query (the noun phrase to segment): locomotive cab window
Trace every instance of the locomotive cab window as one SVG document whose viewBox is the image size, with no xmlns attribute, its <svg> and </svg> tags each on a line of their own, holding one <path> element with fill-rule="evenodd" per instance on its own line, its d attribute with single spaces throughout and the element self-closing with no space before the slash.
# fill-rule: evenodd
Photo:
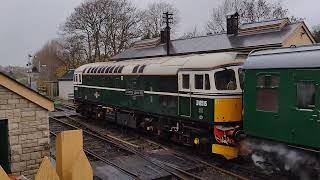
<svg viewBox="0 0 320 180">
<path fill-rule="evenodd" d="M 216 72 L 214 76 L 216 88 L 218 90 L 236 90 L 237 88 L 236 80 L 235 75 L 235 74 L 234 70 L 230 69 L 226 69 L 221 71 Z"/>
<path fill-rule="evenodd" d="M 297 107 L 301 109 L 313 109 L 315 106 L 315 85 L 314 81 L 299 81 L 297 84 Z"/>
<path fill-rule="evenodd" d="M 196 74 L 195 77 L 195 89 L 202 90 L 210 90 L 211 86 L 210 88 L 210 81 L 209 74 Z"/>
<path fill-rule="evenodd" d="M 182 74 L 182 88 L 185 89 L 190 89 L 190 75 L 188 74 Z"/>
<path fill-rule="evenodd" d="M 261 111 L 274 112 L 278 112 L 278 90 L 280 79 L 279 75 L 271 74 L 273 75 L 267 74 L 269 75 L 258 75 L 256 81 L 256 110 Z"/>
</svg>

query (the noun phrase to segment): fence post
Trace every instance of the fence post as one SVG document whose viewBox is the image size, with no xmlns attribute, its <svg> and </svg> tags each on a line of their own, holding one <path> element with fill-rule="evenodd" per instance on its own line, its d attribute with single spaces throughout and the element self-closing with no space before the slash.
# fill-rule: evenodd
<svg viewBox="0 0 320 180">
<path fill-rule="evenodd" d="M 84 160 L 83 156 L 86 156 L 83 152 L 83 141 L 82 130 L 73 130 L 69 131 L 65 131 L 58 134 L 56 140 L 56 166 L 57 172 L 61 180 L 72 180 L 73 172 L 74 171 L 79 171 L 76 173 L 80 173 L 87 172 L 89 173 L 93 171 L 89 163 Z M 73 170 L 73 167 L 78 167 L 78 170 Z M 86 168 L 86 170 L 81 170 L 82 168 Z M 77 161 L 80 157 L 81 161 Z M 79 172 L 82 171 L 84 172 Z M 92 172 L 91 175 L 92 177 Z"/>
<path fill-rule="evenodd" d="M 53 168 L 49 159 L 47 158 L 49 157 L 44 157 L 44 159 L 43 159 L 39 169 L 35 177 L 35 180 L 58 180 L 60 179 L 54 168 Z"/>
<path fill-rule="evenodd" d="M 0 180 L 10 180 L 8 176 L 1 166 L 0 167 Z"/>
</svg>

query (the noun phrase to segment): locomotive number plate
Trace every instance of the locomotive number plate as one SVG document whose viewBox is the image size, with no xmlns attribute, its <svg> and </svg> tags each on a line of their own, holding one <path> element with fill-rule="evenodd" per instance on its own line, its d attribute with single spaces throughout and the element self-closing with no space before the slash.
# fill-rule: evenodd
<svg viewBox="0 0 320 180">
<path fill-rule="evenodd" d="M 207 107 L 207 101 L 201 100 L 196 100 L 196 106 Z"/>
</svg>

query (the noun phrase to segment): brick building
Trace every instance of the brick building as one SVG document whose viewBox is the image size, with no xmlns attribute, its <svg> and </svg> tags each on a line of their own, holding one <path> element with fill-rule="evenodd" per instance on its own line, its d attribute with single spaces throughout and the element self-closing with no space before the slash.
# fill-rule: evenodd
<svg viewBox="0 0 320 180">
<path fill-rule="evenodd" d="M 0 165 L 4 168 L 7 173 L 14 175 L 23 175 L 32 179 L 38 169 L 43 157 L 49 155 L 49 130 L 48 111 L 53 111 L 54 109 L 53 102 L 45 97 L 28 88 L 0 72 L 0 153 Z"/>
</svg>

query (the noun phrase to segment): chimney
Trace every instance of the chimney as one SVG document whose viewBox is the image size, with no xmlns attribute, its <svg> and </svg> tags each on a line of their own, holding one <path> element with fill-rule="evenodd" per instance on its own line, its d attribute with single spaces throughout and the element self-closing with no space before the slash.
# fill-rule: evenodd
<svg viewBox="0 0 320 180">
<path fill-rule="evenodd" d="M 160 42 L 161 44 L 166 43 L 166 35 L 165 30 L 161 30 L 160 33 Z"/>
<path fill-rule="evenodd" d="M 238 34 L 239 24 L 239 14 L 236 12 L 228 15 L 227 16 L 227 34 L 234 35 Z"/>
</svg>

